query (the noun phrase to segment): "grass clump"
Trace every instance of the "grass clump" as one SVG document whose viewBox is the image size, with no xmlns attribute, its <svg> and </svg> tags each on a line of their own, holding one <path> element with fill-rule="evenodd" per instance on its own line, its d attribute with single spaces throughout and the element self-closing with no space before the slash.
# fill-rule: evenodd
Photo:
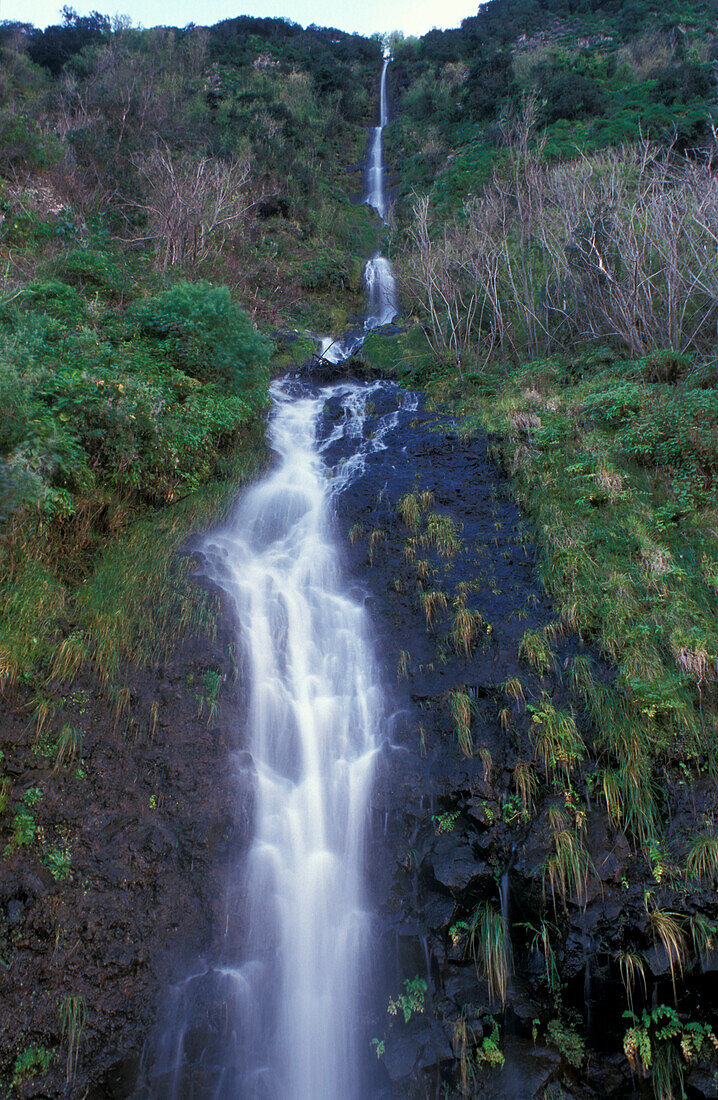
<svg viewBox="0 0 718 1100">
<path fill-rule="evenodd" d="M 435 623 L 440 613 L 446 612 L 448 605 L 446 593 L 436 590 L 420 593 L 420 599 L 426 620 L 427 628 L 430 629 Z"/>
<path fill-rule="evenodd" d="M 528 710 L 531 716 L 531 734 L 536 754 L 543 766 L 546 774 L 554 783 L 560 776 L 568 784 L 575 768 L 585 757 L 585 746 L 577 728 L 573 714 L 564 710 L 557 710 L 551 702 L 548 696 L 544 695 L 539 705 L 529 705 Z"/>
<path fill-rule="evenodd" d="M 81 732 L 69 723 L 65 723 L 61 729 L 57 743 L 53 770 L 57 772 L 66 767 L 71 767 L 81 756 L 82 752 L 83 736 Z"/>
<path fill-rule="evenodd" d="M 454 558 L 461 548 L 461 541 L 458 535 L 456 524 L 450 516 L 437 513 L 430 513 L 426 519 L 426 529 L 422 539 L 423 545 L 434 548 L 443 558 Z"/>
<path fill-rule="evenodd" d="M 487 627 L 482 615 L 477 611 L 473 611 L 465 606 L 462 600 L 454 600 L 454 613 L 451 625 L 451 641 L 455 651 L 468 659 L 471 655 L 481 634 Z"/>
<path fill-rule="evenodd" d="M 587 897 L 587 887 L 589 875 L 593 872 L 593 865 L 578 825 L 571 825 L 563 812 L 551 807 L 549 816 L 552 839 L 552 847 L 545 865 L 544 877 L 550 884 L 554 907 L 558 896 L 564 905 L 569 898 L 573 898 L 580 904 L 584 904 Z"/>
<path fill-rule="evenodd" d="M 469 758 L 473 756 L 473 738 L 471 730 L 472 718 L 472 708 L 471 699 L 467 691 L 462 688 L 455 688 L 449 694 L 449 703 L 450 715 L 453 722 L 460 751 L 465 757 Z"/>
<path fill-rule="evenodd" d="M 489 902 L 478 904 L 468 923 L 469 949 L 479 971 L 488 981 L 490 999 L 499 999 L 503 1005 L 506 1000 L 510 975 L 510 964 L 506 940 L 506 934 L 501 915 Z"/>
<path fill-rule="evenodd" d="M 85 998 L 79 995 L 66 995 L 61 1001 L 59 1007 L 59 1017 L 63 1039 L 67 1043 L 66 1080 L 69 1086 L 74 1080 L 76 1075 L 80 1049 L 85 1033 L 87 1021 L 87 1004 Z"/>
<path fill-rule="evenodd" d="M 542 675 L 549 673 L 554 665 L 554 656 L 546 639 L 541 632 L 528 630 L 522 636 L 519 646 L 519 656 L 525 660 L 529 665 Z"/>
<path fill-rule="evenodd" d="M 528 820 L 532 815 L 535 805 L 538 788 L 538 781 L 532 765 L 528 760 L 518 760 L 514 767 L 512 777 L 512 785 L 521 805 L 521 816 L 523 820 Z"/>
<path fill-rule="evenodd" d="M 690 847 L 686 861 L 686 872 L 689 877 L 707 880 L 714 883 L 718 877 L 718 838 L 715 834 L 704 832 L 695 838 Z"/>
</svg>

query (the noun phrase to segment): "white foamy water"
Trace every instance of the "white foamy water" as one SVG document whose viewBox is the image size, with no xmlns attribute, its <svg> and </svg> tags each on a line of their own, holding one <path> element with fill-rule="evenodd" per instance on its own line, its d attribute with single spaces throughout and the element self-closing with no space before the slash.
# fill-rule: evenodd
<svg viewBox="0 0 718 1100">
<path fill-rule="evenodd" d="M 367 619 L 362 606 L 346 595 L 330 526 L 330 482 L 315 440 L 316 422 L 326 395 L 291 400 L 281 384 L 275 384 L 270 440 L 281 461 L 274 471 L 244 497 L 230 526 L 206 547 L 216 580 L 235 601 L 249 693 L 249 744 L 257 774 L 256 822 L 243 897 L 250 915 L 244 961 L 232 972 L 241 985 L 241 1017 L 233 1022 L 241 1033 L 244 1097 L 260 1079 L 263 1095 L 285 1100 L 358 1100 L 362 1096 L 356 1045 L 359 986 L 364 969 L 369 924 L 362 887 L 362 852 L 374 752 L 382 716 L 382 699 L 372 658 Z M 343 395 L 347 435 L 359 434 L 366 394 L 348 386 Z"/>
<path fill-rule="evenodd" d="M 334 364 L 344 361 L 359 350 L 367 334 L 375 329 L 392 322 L 398 313 L 398 298 L 395 278 L 389 261 L 378 253 L 367 262 L 364 271 L 364 279 L 368 309 L 362 328 L 341 338 L 325 337 L 321 340 L 318 355 L 319 360 Z M 379 126 L 373 128 L 368 160 L 366 189 L 364 201 L 376 209 L 380 217 L 385 221 L 387 210 L 383 153 L 383 129 L 388 122 L 387 77 L 389 58 L 384 58 L 380 82 Z"/>
</svg>

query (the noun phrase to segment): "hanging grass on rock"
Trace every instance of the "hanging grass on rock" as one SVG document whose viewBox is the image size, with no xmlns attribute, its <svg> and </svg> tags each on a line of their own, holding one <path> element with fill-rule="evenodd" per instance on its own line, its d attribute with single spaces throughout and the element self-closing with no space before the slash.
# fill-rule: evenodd
<svg viewBox="0 0 718 1100">
<path fill-rule="evenodd" d="M 466 689 L 458 688 L 452 690 L 449 694 L 449 703 L 450 715 L 454 725 L 459 749 L 465 757 L 472 757 L 474 748 L 471 729 L 472 719 L 472 706 L 470 697 Z"/>
</svg>

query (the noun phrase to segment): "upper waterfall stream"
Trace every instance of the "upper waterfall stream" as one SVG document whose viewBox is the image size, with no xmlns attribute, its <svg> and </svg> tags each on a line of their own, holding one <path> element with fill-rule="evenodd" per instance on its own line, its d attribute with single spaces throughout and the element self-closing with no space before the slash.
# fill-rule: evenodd
<svg viewBox="0 0 718 1100">
<path fill-rule="evenodd" d="M 395 278 L 389 261 L 379 253 L 367 261 L 364 271 L 364 281 L 368 308 L 362 326 L 342 337 L 324 337 L 319 353 L 319 359 L 335 364 L 349 358 L 359 350 L 369 332 L 393 321 L 398 312 L 398 300 Z M 383 130 L 389 120 L 387 88 L 387 75 L 389 58 L 385 56 L 380 81 L 379 124 L 373 128 L 368 157 L 364 201 L 375 209 L 384 222 L 387 210 L 383 154 Z"/>
</svg>

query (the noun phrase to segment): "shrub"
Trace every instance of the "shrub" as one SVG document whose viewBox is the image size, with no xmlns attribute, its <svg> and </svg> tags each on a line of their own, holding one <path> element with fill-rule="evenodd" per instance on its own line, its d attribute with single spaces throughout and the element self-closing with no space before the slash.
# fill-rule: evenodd
<svg viewBox="0 0 718 1100">
<path fill-rule="evenodd" d="M 57 263 L 57 271 L 64 281 L 74 286 L 94 290 L 99 290 L 107 294 L 119 294 L 125 286 L 126 280 L 118 265 L 107 253 L 94 251 L 89 249 L 78 249 L 71 252 Z"/>
<path fill-rule="evenodd" d="M 62 156 L 62 143 L 53 133 L 44 133 L 36 121 L 25 115 L 2 111 L 0 115 L 0 173 L 10 173 L 18 169 L 34 172 L 54 166 Z"/>
<path fill-rule="evenodd" d="M 253 395 L 258 404 L 263 402 L 271 344 L 268 339 L 255 330 L 248 315 L 232 303 L 228 287 L 213 287 L 205 281 L 194 283 L 182 281 L 175 286 L 149 299 L 138 308 L 137 313 L 142 333 L 161 342 L 180 370 L 203 382 L 211 382 L 249 397 Z"/>
</svg>

